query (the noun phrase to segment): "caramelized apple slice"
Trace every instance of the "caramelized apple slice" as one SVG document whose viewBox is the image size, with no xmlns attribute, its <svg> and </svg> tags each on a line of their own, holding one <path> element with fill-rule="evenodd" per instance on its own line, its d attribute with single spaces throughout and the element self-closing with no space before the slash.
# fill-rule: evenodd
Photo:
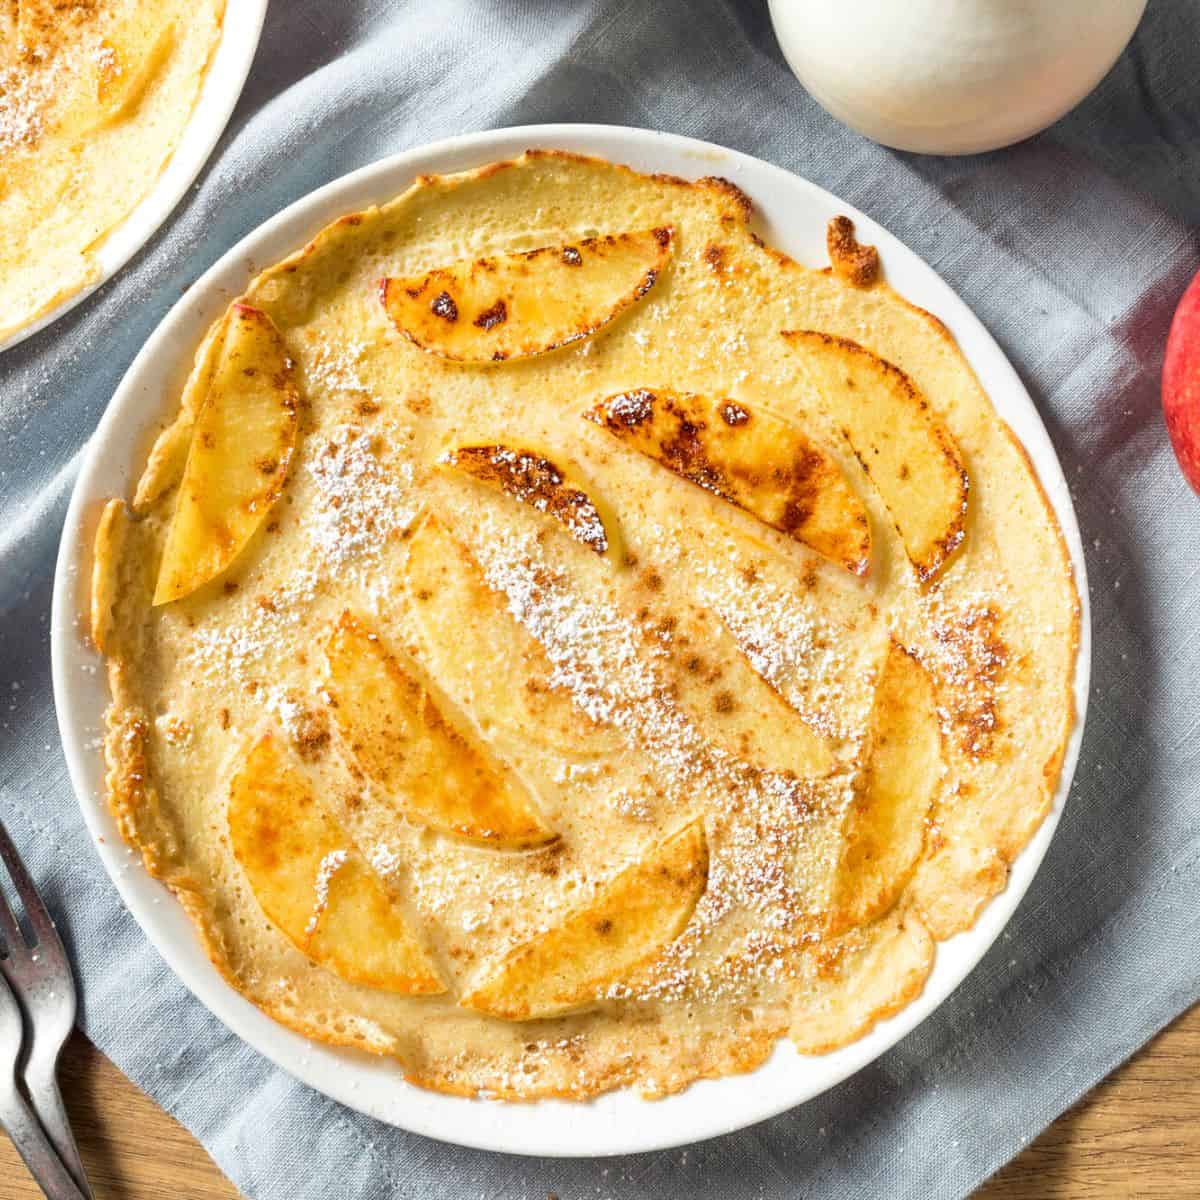
<svg viewBox="0 0 1200 1200">
<path fill-rule="evenodd" d="M 544 746 L 573 758 L 602 755 L 620 750 L 621 741 L 614 731 L 601 726 L 573 702 L 570 693 L 554 682 L 554 669 L 543 648 L 509 612 L 506 597 L 487 586 L 476 560 L 436 516 L 429 515 L 410 540 L 406 576 L 423 657 L 436 681 L 471 714 L 486 735 L 497 727 L 529 743 Z"/>
<path fill-rule="evenodd" d="M 941 738 L 933 683 L 927 671 L 907 650 L 892 640 L 877 685 L 866 746 L 866 762 L 859 789 L 846 814 L 843 828 L 844 846 L 835 886 L 833 925 L 839 928 L 862 924 L 880 916 L 894 904 L 913 873 L 924 845 L 925 824 L 942 768 Z"/>
<path fill-rule="evenodd" d="M 384 279 L 380 284 L 382 302 L 394 326 L 419 348 L 449 359 L 466 362 L 498 361 L 544 353 L 593 334 L 649 291 L 671 255 L 673 231 L 667 227 L 583 239 L 572 243 L 459 262 L 413 277 Z"/>
<path fill-rule="evenodd" d="M 702 823 L 698 819 L 662 842 L 646 856 L 598 888 L 592 901 L 552 928 L 510 952 L 460 1003 L 486 1015 L 516 1022 L 549 1017 L 583 1007 L 599 999 L 606 988 L 623 980 L 634 970 L 655 958 L 686 926 L 705 887 L 708 868 L 707 844 Z"/>
<path fill-rule="evenodd" d="M 357 851 L 339 824 L 321 808 L 305 776 L 289 763 L 275 738 L 268 734 L 247 751 L 231 784 L 227 821 L 233 850 L 265 915 L 302 953 L 349 982 L 404 994 L 434 994 L 446 991 L 430 958 L 378 876 Z"/>
<path fill-rule="evenodd" d="M 932 578 L 963 540 L 969 483 L 959 450 L 949 432 L 932 412 L 925 397 L 903 371 L 852 341 L 815 331 L 793 331 L 782 334 L 798 351 L 831 420 L 840 427 L 889 511 L 908 556 L 922 582 Z"/>
<path fill-rule="evenodd" d="M 425 688 L 406 672 L 372 632 L 348 612 L 343 614 L 328 643 L 329 688 L 340 733 L 362 769 L 395 803 L 406 818 L 416 824 L 497 847 L 521 848 L 548 843 L 557 836 L 545 825 L 514 779 L 451 724 Z"/>
<path fill-rule="evenodd" d="M 438 461 L 524 503 L 554 519 L 574 538 L 593 552 L 619 562 L 622 551 L 615 515 L 601 499 L 595 498 L 575 479 L 550 459 L 531 449 L 492 444 L 458 446 L 442 455 Z"/>
<path fill-rule="evenodd" d="M 298 396 L 293 379 L 293 366 L 275 325 L 265 313 L 240 303 L 235 305 L 195 423 L 174 516 L 167 536 L 153 604 L 165 604 L 186 596 L 228 568 L 254 534 L 281 493 L 295 447 L 298 422 Z"/>
<path fill-rule="evenodd" d="M 661 389 L 639 389 L 610 396 L 583 415 L 624 442 L 682 477 L 742 509 L 860 576 L 869 567 L 870 533 L 866 511 L 834 462 L 795 426 L 767 412 L 751 410 L 741 402 Z"/>
</svg>

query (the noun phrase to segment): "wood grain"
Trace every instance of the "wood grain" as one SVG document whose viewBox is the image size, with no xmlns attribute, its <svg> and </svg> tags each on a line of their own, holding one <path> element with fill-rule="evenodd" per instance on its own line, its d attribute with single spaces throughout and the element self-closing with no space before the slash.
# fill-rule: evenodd
<svg viewBox="0 0 1200 1200">
<path fill-rule="evenodd" d="M 1196 1006 L 1050 1128 L 977 1193 L 976 1200 L 1189 1200 L 1200 1195 L 1200 1008 Z M 236 1200 L 237 1194 L 194 1139 L 142 1093 L 83 1037 L 75 1036 L 64 1053 L 63 1089 L 97 1200 Z M 41 1195 L 5 1138 L 0 1137 L 0 1200 L 39 1200 Z"/>
<path fill-rule="evenodd" d="M 1199 1004 L 1177 1020 L 1063 1116 L 976 1193 L 976 1200 L 1189 1200 L 1200 1195 L 1200 1008 Z"/>
<path fill-rule="evenodd" d="M 75 1034 L 65 1049 L 61 1069 L 61 1086 L 84 1163 L 97 1200 L 236 1200 L 238 1193 L 215 1166 L 205 1151 L 185 1130 L 136 1087 L 82 1035 Z M 0 1134 L 0 1200 L 42 1200 L 42 1194 L 31 1179 L 10 1143 Z"/>
</svg>

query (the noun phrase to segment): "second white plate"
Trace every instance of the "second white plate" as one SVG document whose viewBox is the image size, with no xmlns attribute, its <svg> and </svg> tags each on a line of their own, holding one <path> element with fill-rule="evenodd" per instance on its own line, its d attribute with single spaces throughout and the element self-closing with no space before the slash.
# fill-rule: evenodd
<svg viewBox="0 0 1200 1200">
<path fill-rule="evenodd" d="M 749 156 L 678 136 L 618 127 L 559 125 L 503 130 L 457 138 L 386 159 L 324 186 L 269 221 L 226 254 L 171 311 L 132 364 L 88 448 L 66 521 L 57 567 L 52 620 L 53 684 L 64 747 L 81 807 L 106 867 L 128 908 L 169 965 L 203 1002 L 236 1033 L 293 1075 L 338 1101 L 391 1124 L 439 1139 L 482 1148 L 539 1155 L 586 1156 L 646 1151 L 701 1140 L 768 1118 L 825 1091 L 882 1054 L 938 1007 L 990 947 L 1022 898 L 1048 846 L 1067 796 L 1078 753 L 1088 697 L 1090 629 L 1085 570 L 1078 527 L 1060 464 L 1029 396 L 1002 352 L 970 310 L 925 263 L 867 216 L 811 183 Z M 1067 751 L 1051 814 L 1013 865 L 1008 888 L 985 909 L 974 929 L 939 945 L 935 968 L 920 998 L 859 1041 L 824 1057 L 805 1057 L 785 1043 L 754 1073 L 698 1083 L 680 1094 L 650 1103 L 625 1090 L 582 1103 L 551 1101 L 517 1104 L 433 1094 L 406 1084 L 392 1062 L 313 1043 L 273 1022 L 227 984 L 209 962 L 188 919 L 161 886 L 130 860 L 103 799 L 103 759 L 95 744 L 109 697 L 97 655 L 81 640 L 79 622 L 95 517 L 104 498 L 129 494 L 144 462 L 147 440 L 164 418 L 163 400 L 175 401 L 191 352 L 209 324 L 247 284 L 258 264 L 279 261 L 337 216 L 395 197 L 420 174 L 454 172 L 516 155 L 529 147 L 560 148 L 683 176 L 724 175 L 753 198 L 767 240 L 806 264 L 825 264 L 825 223 L 839 212 L 852 216 L 864 241 L 877 245 L 892 286 L 945 321 L 999 411 L 1027 449 L 1066 535 L 1083 609 L 1075 686 L 1078 721 Z"/>
<path fill-rule="evenodd" d="M 18 344 L 73 309 L 120 271 L 160 228 L 198 176 L 226 126 L 244 86 L 260 38 L 268 0 L 228 0 L 223 18 L 221 37 L 206 74 L 197 101 L 176 148 L 148 193 L 104 238 L 96 253 L 97 276 L 39 317 L 0 340 L 0 352 Z"/>
</svg>

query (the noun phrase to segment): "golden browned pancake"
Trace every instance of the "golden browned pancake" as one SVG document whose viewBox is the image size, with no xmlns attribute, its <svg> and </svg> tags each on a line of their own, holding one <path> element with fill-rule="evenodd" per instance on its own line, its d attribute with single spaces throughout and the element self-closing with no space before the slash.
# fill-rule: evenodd
<svg viewBox="0 0 1200 1200">
<path fill-rule="evenodd" d="M 108 234 L 149 192 L 173 150 L 192 111 L 220 33 L 225 0 L 8 0 L 0 5 L 0 340 L 26 326 L 97 278 L 96 253 Z"/>
<path fill-rule="evenodd" d="M 760 1063 L 780 1037 L 816 1053 L 850 1042 L 921 992 L 938 940 L 971 926 L 1048 810 L 1069 732 L 1079 610 L 1063 540 L 1033 470 L 940 322 L 894 293 L 844 220 L 829 231 L 833 270 L 807 270 L 755 237 L 750 200 L 724 181 L 654 177 L 570 154 L 535 152 L 462 175 L 424 178 L 389 205 L 341 218 L 295 255 L 260 275 L 210 331 L 133 497 L 108 504 L 97 539 L 92 626 L 110 667 L 109 800 L 126 838 L 181 899 L 230 983 L 276 1019 L 315 1038 L 393 1056 L 406 1078 L 437 1089 L 514 1098 L 588 1096 L 626 1084 L 654 1096 Z"/>
</svg>

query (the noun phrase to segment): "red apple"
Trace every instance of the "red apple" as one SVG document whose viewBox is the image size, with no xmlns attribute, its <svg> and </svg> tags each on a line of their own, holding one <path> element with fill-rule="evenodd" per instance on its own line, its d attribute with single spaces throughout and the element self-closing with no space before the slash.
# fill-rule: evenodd
<svg viewBox="0 0 1200 1200">
<path fill-rule="evenodd" d="M 1200 273 L 1198 273 L 1179 302 L 1168 334 L 1162 377 L 1162 401 L 1166 426 L 1181 469 L 1195 491 L 1200 495 Z"/>
</svg>

